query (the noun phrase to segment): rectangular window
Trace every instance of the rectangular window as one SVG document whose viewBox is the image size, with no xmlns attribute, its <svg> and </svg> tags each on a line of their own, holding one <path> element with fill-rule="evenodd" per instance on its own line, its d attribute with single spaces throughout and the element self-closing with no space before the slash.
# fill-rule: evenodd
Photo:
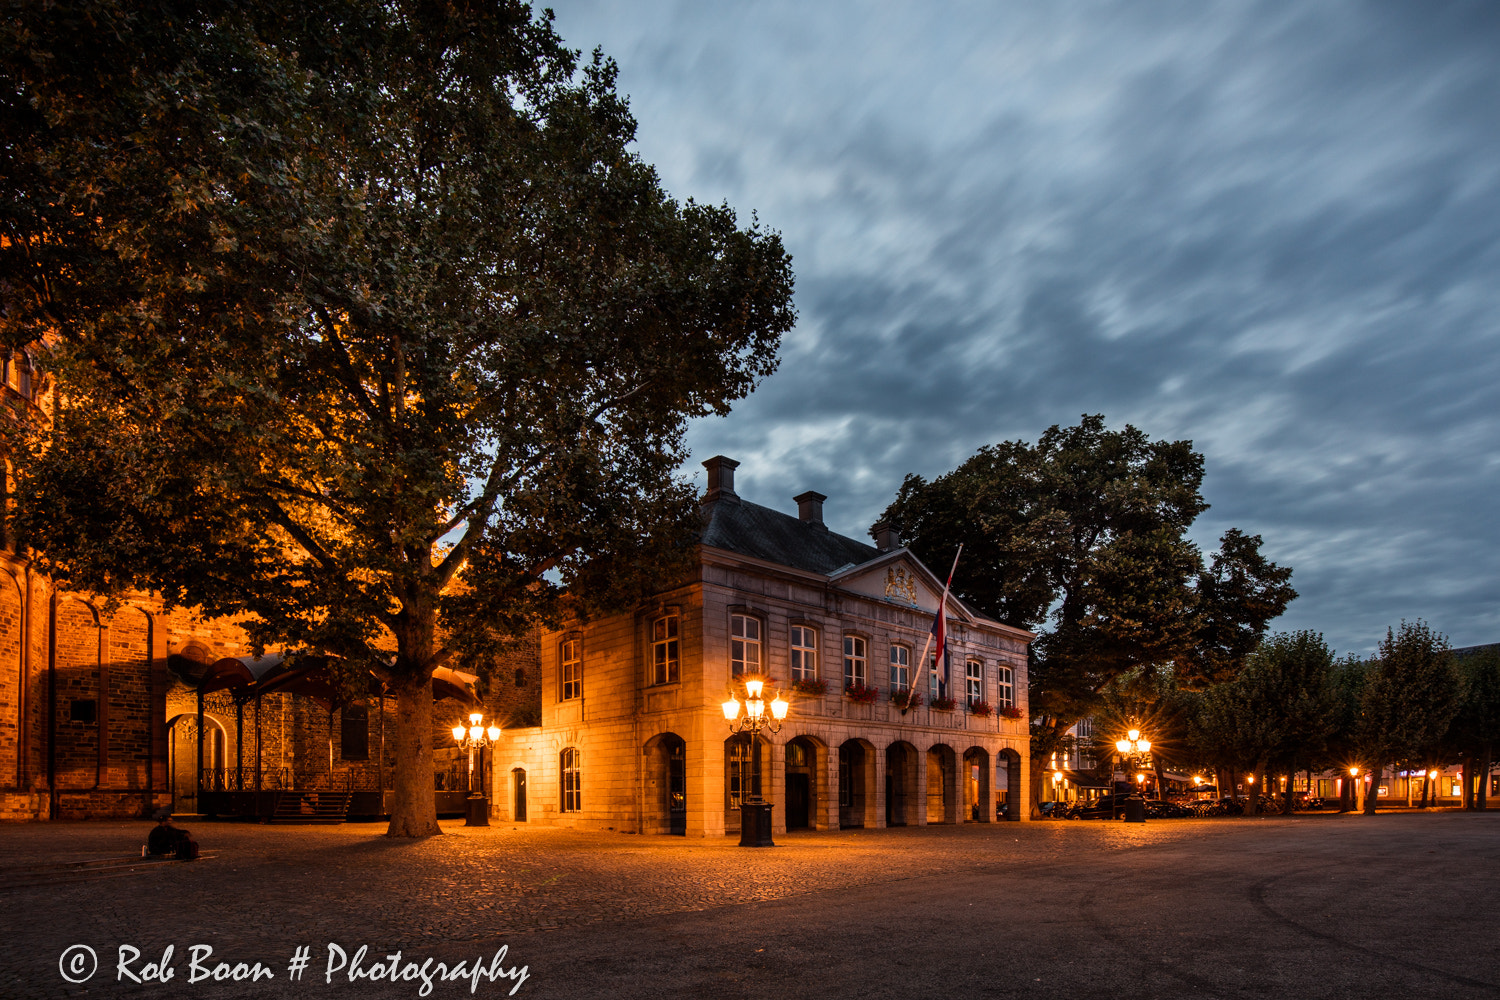
<svg viewBox="0 0 1500 1000">
<path fill-rule="evenodd" d="M 982 663 L 978 660 L 969 659 L 966 663 L 966 697 L 969 703 L 976 703 L 984 700 Z"/>
<path fill-rule="evenodd" d="M 934 654 L 929 657 L 929 664 L 931 675 L 931 685 L 929 689 L 935 698 L 946 698 L 948 694 L 948 685 L 939 666 L 936 655 Z"/>
<path fill-rule="evenodd" d="M 751 674 L 757 675 L 762 673 L 761 642 L 761 625 L 758 619 L 747 615 L 733 614 L 731 618 L 731 669 L 733 675 Z"/>
<path fill-rule="evenodd" d="M 754 754 L 752 746 L 742 738 L 735 738 L 729 747 L 728 788 L 731 809 L 740 809 L 746 794 L 761 795 L 761 787 L 758 757 Z"/>
<path fill-rule="evenodd" d="M 890 649 L 890 684 L 893 691 L 906 691 L 910 689 L 910 650 L 905 645 L 891 644 Z"/>
<path fill-rule="evenodd" d="M 560 675 L 560 700 L 569 700 L 581 697 L 581 642 L 576 639 L 569 639 L 560 644 L 559 651 Z"/>
<path fill-rule="evenodd" d="M 69 716 L 69 721 L 90 724 L 96 723 L 97 717 L 97 701 L 93 699 L 76 699 L 70 701 Z"/>
<path fill-rule="evenodd" d="M 817 651 L 816 646 L 817 634 L 814 629 L 803 626 L 791 626 L 791 680 L 796 681 L 812 681 L 817 679 Z"/>
<path fill-rule="evenodd" d="M 369 759 L 369 729 L 368 708 L 354 705 L 344 707 L 341 711 L 341 759 L 347 761 L 363 761 Z"/>
<path fill-rule="evenodd" d="M 581 771 L 579 751 L 575 748 L 567 748 L 561 752 L 561 806 L 564 813 L 581 811 Z"/>
<path fill-rule="evenodd" d="M 841 807 L 852 807 L 854 798 L 853 793 L 853 771 L 848 749 L 841 746 L 839 753 L 839 803 Z"/>
<path fill-rule="evenodd" d="M 846 688 L 858 686 L 863 687 L 868 685 L 867 664 L 867 648 L 865 639 L 857 636 L 844 636 L 844 682 Z"/>
<path fill-rule="evenodd" d="M 997 668 L 997 707 L 1008 708 L 1014 706 L 1014 694 L 1013 671 L 1011 667 L 1003 665 Z"/>
<path fill-rule="evenodd" d="M 651 672 L 651 684 L 659 684 L 676 683 L 679 679 L 680 656 L 679 639 L 679 618 L 675 613 L 657 619 L 653 622 Z"/>
</svg>

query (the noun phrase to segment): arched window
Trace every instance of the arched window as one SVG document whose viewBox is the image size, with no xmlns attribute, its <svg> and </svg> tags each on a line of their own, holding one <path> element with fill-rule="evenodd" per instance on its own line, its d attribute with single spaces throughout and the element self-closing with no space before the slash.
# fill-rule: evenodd
<svg viewBox="0 0 1500 1000">
<path fill-rule="evenodd" d="M 578 749 L 570 747 L 563 750 L 560 755 L 561 773 L 561 811 L 565 813 L 581 811 L 581 773 L 580 754 Z"/>
<path fill-rule="evenodd" d="M 731 669 L 733 675 L 751 674 L 756 675 L 762 673 L 761 639 L 761 624 L 759 619 L 743 614 L 731 614 Z"/>
<path fill-rule="evenodd" d="M 559 682 L 559 700 L 569 700 L 581 697 L 581 677 L 582 673 L 581 656 L 581 642 L 576 639 L 570 639 L 560 643 L 559 652 L 560 675 Z"/>
<path fill-rule="evenodd" d="M 791 629 L 791 680 L 796 681 L 813 681 L 817 679 L 817 632 L 810 627 L 793 625 Z"/>
</svg>

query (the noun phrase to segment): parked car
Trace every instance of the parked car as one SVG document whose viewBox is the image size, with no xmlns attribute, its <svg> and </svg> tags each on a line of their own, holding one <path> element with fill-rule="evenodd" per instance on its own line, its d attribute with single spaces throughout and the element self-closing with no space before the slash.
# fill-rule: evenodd
<svg viewBox="0 0 1500 1000">
<path fill-rule="evenodd" d="M 1065 814 L 1067 819 L 1109 819 L 1124 816 L 1125 802 L 1131 796 L 1127 793 L 1113 793 L 1102 796 L 1094 802 L 1087 804 L 1078 803 Z"/>
</svg>

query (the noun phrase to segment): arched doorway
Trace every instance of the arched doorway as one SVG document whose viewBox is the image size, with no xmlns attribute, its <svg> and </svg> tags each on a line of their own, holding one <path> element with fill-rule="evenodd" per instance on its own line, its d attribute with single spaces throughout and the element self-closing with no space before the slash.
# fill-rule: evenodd
<svg viewBox="0 0 1500 1000">
<path fill-rule="evenodd" d="M 817 819 L 821 805 L 817 780 L 820 772 L 820 756 L 818 743 L 803 735 L 788 742 L 785 751 L 785 820 L 787 829 L 805 829 L 818 827 Z"/>
<path fill-rule="evenodd" d="M 1024 812 L 1027 807 L 1021 777 L 1021 757 L 1015 749 L 1006 748 L 997 752 L 995 769 L 996 807 L 996 818 L 1012 821 L 1020 821 Z"/>
<path fill-rule="evenodd" d="M 687 815 L 686 750 L 685 740 L 671 732 L 657 735 L 647 742 L 644 749 L 647 760 L 645 777 L 646 823 L 651 831 L 685 836 Z"/>
<path fill-rule="evenodd" d="M 861 828 L 875 825 L 876 815 L 875 774 L 876 748 L 866 740 L 856 738 L 847 741 L 840 746 L 838 783 L 840 828 Z"/>
<path fill-rule="evenodd" d="M 513 805 L 513 822 L 527 822 L 527 776 L 524 768 L 517 767 L 512 769 Z"/>
<path fill-rule="evenodd" d="M 993 819 L 989 805 L 992 800 L 990 791 L 991 787 L 990 754 L 982 746 L 970 747 L 964 754 L 961 778 L 963 805 L 961 816 L 963 822 L 989 822 Z"/>
<path fill-rule="evenodd" d="M 926 801 L 926 819 L 929 824 L 951 824 L 957 821 L 955 778 L 955 754 L 950 746 L 938 744 L 929 748 L 926 755 L 927 776 Z"/>
<path fill-rule="evenodd" d="M 168 744 L 169 782 L 173 797 L 172 810 L 177 813 L 198 813 L 197 793 L 199 785 L 198 760 L 198 720 L 196 714 L 183 713 L 167 722 Z M 204 715 L 203 786 L 206 791 L 222 790 L 225 762 L 226 734 L 222 724 L 212 716 Z"/>
<path fill-rule="evenodd" d="M 914 797 L 917 784 L 917 769 L 918 754 L 915 747 L 903 741 L 898 741 L 888 746 L 886 752 L 885 799 L 886 825 L 890 827 L 906 825 L 914 820 Z"/>
</svg>

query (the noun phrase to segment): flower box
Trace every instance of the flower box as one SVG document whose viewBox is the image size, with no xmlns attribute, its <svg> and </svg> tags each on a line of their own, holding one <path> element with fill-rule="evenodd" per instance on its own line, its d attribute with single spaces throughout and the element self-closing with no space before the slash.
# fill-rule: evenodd
<svg viewBox="0 0 1500 1000">
<path fill-rule="evenodd" d="M 991 705 L 987 702 L 982 700 L 974 699 L 969 702 L 968 707 L 970 713 L 977 717 L 986 718 L 990 716 L 993 710 Z"/>
<path fill-rule="evenodd" d="M 904 712 L 918 707 L 922 704 L 922 695 L 918 692 L 898 689 L 892 691 L 889 698 L 891 704 Z"/>
<path fill-rule="evenodd" d="M 856 703 L 865 704 L 870 704 L 878 700 L 879 687 L 870 687 L 860 684 L 855 684 L 846 688 L 844 695 Z"/>
<path fill-rule="evenodd" d="M 793 681 L 792 686 L 793 690 L 800 694 L 812 696 L 819 696 L 827 694 L 827 682 L 821 679 L 804 679 Z"/>
<path fill-rule="evenodd" d="M 935 710 L 944 711 L 951 711 L 955 709 L 956 705 L 956 700 L 950 697 L 939 697 L 931 700 L 930 707 Z"/>
<path fill-rule="evenodd" d="M 999 709 L 998 711 L 1001 716 L 1010 719 L 1020 719 L 1024 717 L 1022 709 L 1018 706 L 1007 706 Z"/>
</svg>

